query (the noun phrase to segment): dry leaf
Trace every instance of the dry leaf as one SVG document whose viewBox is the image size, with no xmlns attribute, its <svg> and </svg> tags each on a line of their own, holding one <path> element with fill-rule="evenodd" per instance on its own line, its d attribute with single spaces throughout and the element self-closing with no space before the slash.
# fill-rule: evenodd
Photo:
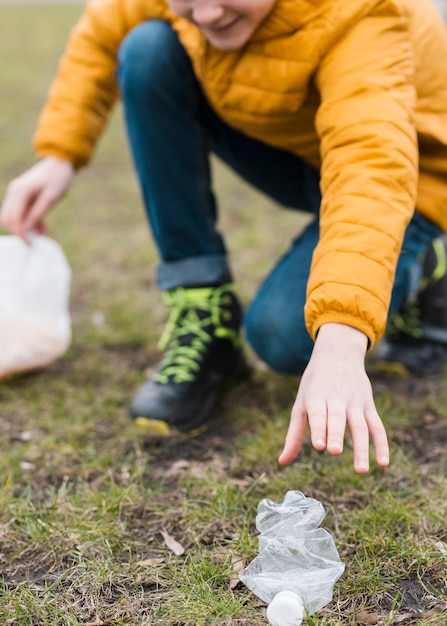
<svg viewBox="0 0 447 626">
<path fill-rule="evenodd" d="M 232 572 L 229 583 L 230 589 L 234 589 L 240 582 L 239 575 L 245 568 L 245 560 L 243 556 L 237 553 L 233 553 L 231 558 L 232 562 Z"/>
<path fill-rule="evenodd" d="M 368 611 L 361 611 L 355 615 L 355 619 L 356 623 L 368 626 L 377 624 L 380 620 L 379 616 L 377 614 L 366 612 Z"/>
<path fill-rule="evenodd" d="M 33 432 L 31 431 L 24 431 L 20 433 L 19 438 L 21 441 L 28 442 L 32 440 L 33 438 Z"/>
<path fill-rule="evenodd" d="M 441 553 L 443 554 L 447 554 L 447 546 L 444 542 L 439 540 L 434 543 L 434 547 Z"/>
<path fill-rule="evenodd" d="M 160 531 L 163 537 L 165 544 L 175 555 L 180 556 L 185 553 L 185 548 L 166 531 L 163 529 Z"/>
<path fill-rule="evenodd" d="M 86 626 L 113 626 L 113 624 L 117 624 L 118 622 L 123 623 L 123 621 L 126 623 L 130 622 L 130 617 L 125 617 L 127 618 L 111 618 L 104 620 L 97 620 L 94 622 L 88 622 L 83 625 Z"/>
<path fill-rule="evenodd" d="M 404 613 L 400 615 L 396 615 L 393 619 L 393 624 L 404 624 L 408 621 L 408 624 L 413 624 L 417 618 L 418 624 L 423 618 L 428 618 L 435 613 L 432 611 L 423 612 L 425 611 L 418 611 L 416 612 L 410 612 Z"/>
<path fill-rule="evenodd" d="M 27 461 L 22 461 L 21 463 L 20 461 L 20 466 L 23 470 L 27 471 L 31 471 L 35 469 L 35 464 Z"/>
<path fill-rule="evenodd" d="M 250 485 L 253 481 L 251 478 L 243 478 L 241 479 L 232 479 L 232 481 L 231 481 L 241 492 L 245 492 Z"/>
<path fill-rule="evenodd" d="M 190 469 L 190 473 L 191 477 L 199 481 L 203 481 L 209 478 L 210 471 L 209 464 L 196 462 L 197 463 L 192 464 Z"/>
<path fill-rule="evenodd" d="M 164 474 L 165 477 L 176 477 L 180 476 L 187 470 L 188 470 L 191 464 L 190 462 L 184 459 L 179 459 L 171 465 L 171 466 Z"/>
<path fill-rule="evenodd" d="M 138 562 L 137 565 L 142 567 L 149 566 L 157 565 L 165 562 L 165 559 L 160 557 L 152 557 L 154 558 L 149 558 Z"/>
</svg>

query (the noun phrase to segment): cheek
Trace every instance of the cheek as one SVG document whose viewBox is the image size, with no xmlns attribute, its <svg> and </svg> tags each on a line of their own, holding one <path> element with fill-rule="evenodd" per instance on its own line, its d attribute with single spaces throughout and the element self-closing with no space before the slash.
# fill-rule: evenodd
<svg viewBox="0 0 447 626">
<path fill-rule="evenodd" d="M 253 11 L 253 16 L 255 16 L 255 19 L 260 22 L 264 20 L 272 10 L 275 4 L 275 0 L 265 0 L 257 4 Z"/>
<path fill-rule="evenodd" d="M 191 13 L 185 3 L 180 0 L 168 0 L 168 4 L 172 11 L 177 15 L 183 18 L 189 19 L 190 17 L 190 13 Z"/>
</svg>

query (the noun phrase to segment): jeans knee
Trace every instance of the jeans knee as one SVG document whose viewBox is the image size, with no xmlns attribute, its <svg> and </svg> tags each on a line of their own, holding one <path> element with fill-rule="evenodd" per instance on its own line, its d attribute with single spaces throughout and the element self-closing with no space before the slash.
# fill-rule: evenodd
<svg viewBox="0 0 447 626">
<path fill-rule="evenodd" d="M 118 52 L 118 65 L 117 76 L 121 91 L 124 97 L 128 94 L 138 93 L 157 84 L 170 68 L 170 57 L 172 48 L 180 46 L 177 36 L 168 22 L 160 20 L 149 20 L 138 25 L 129 32 L 123 41 Z"/>
<path fill-rule="evenodd" d="M 274 370 L 288 374 L 302 374 L 307 364 L 311 354 L 313 343 L 305 328 L 304 322 L 300 324 L 298 319 L 288 319 L 292 316 L 281 315 L 276 307 L 269 309 L 265 307 L 257 307 L 252 304 L 247 311 L 244 322 L 245 335 L 248 342 L 259 357 Z"/>
</svg>

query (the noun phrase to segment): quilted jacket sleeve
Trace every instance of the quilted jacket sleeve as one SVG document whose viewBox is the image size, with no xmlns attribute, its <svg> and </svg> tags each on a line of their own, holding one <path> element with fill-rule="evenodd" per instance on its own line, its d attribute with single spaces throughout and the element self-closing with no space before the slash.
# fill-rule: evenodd
<svg viewBox="0 0 447 626">
<path fill-rule="evenodd" d="M 84 13 L 72 32 L 65 52 L 60 62 L 57 75 L 50 90 L 49 97 L 41 114 L 37 130 L 34 137 L 34 147 L 39 156 L 52 155 L 67 159 L 77 167 L 83 166 L 90 158 L 94 147 L 105 125 L 109 113 L 118 95 L 118 89 L 115 77 L 117 52 L 120 44 L 128 31 L 140 21 L 144 20 L 144 3 L 131 0 L 96 0 L 88 4 Z"/>
<path fill-rule="evenodd" d="M 317 117 L 317 131 L 321 140 L 322 178 L 321 239 L 314 253 L 305 311 L 307 327 L 314 339 L 321 324 L 331 322 L 343 323 L 357 328 L 367 334 L 371 348 L 384 332 L 396 266 L 406 226 L 411 218 L 415 206 L 418 174 L 418 148 L 413 115 L 415 100 L 413 57 L 406 17 L 391 9 L 397 3 L 383 2 L 376 14 L 367 17 L 357 24 L 333 47 L 322 61 L 316 76 L 316 82 L 321 95 L 321 105 Z"/>
</svg>

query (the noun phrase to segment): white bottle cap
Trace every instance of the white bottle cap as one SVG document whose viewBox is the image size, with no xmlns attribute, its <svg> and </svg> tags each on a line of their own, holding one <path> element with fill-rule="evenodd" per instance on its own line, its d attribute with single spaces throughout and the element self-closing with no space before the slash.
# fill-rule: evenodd
<svg viewBox="0 0 447 626">
<path fill-rule="evenodd" d="M 296 593 L 286 590 L 278 593 L 267 607 L 267 619 L 272 626 L 299 626 L 301 623 L 305 613 L 301 598 Z"/>
</svg>

